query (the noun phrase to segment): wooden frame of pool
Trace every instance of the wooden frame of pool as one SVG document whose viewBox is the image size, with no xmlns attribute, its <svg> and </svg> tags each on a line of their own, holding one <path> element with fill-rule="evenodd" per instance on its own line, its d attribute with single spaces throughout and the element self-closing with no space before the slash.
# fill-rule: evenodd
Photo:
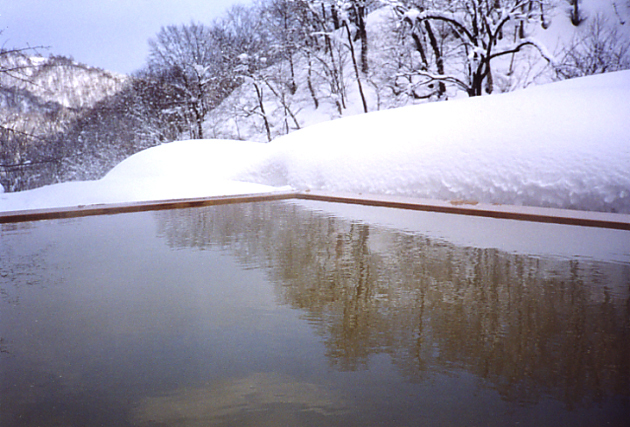
<svg viewBox="0 0 630 427">
<path fill-rule="evenodd" d="M 229 204 L 298 199 L 382 207 L 463 215 L 548 223 L 626 230 L 630 230 L 630 215 L 624 214 L 584 211 L 550 208 L 478 203 L 474 201 L 460 200 L 444 201 L 404 197 L 333 193 L 310 191 L 297 192 L 295 191 L 226 196 L 110 204 L 81 205 L 72 207 L 0 212 L 0 223 L 11 223 L 101 215 L 157 210 L 176 209 Z"/>
</svg>

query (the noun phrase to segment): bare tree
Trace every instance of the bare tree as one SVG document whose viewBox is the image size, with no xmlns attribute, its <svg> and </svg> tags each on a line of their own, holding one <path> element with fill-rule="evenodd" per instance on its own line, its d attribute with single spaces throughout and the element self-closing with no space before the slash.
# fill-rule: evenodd
<svg viewBox="0 0 630 427">
<path fill-rule="evenodd" d="M 581 27 L 570 45 L 564 50 L 564 54 L 556 69 L 558 76 L 565 79 L 621 70 L 630 68 L 630 40 L 620 36 L 616 26 L 610 23 L 605 15 L 599 14 L 593 18 L 589 18 L 590 22 L 588 26 Z"/>
<path fill-rule="evenodd" d="M 154 76 L 139 72 L 132 78 L 127 86 L 115 95 L 99 102 L 72 123 L 69 129 L 58 135 L 54 144 L 63 147 L 64 152 L 63 161 L 59 170 L 59 179 L 63 181 L 99 179 L 118 163 L 139 151 L 162 143 L 174 140 L 185 130 L 185 123 L 177 112 L 172 109 L 172 105 L 177 104 L 180 95 L 175 87 L 167 82 L 158 80 Z"/>
<path fill-rule="evenodd" d="M 59 153 L 47 144 L 44 135 L 53 133 L 59 129 L 57 123 L 61 113 L 59 108 L 55 104 L 43 102 L 28 91 L 34 85 L 32 77 L 38 67 L 37 61 L 33 58 L 43 46 L 22 48 L 0 49 L 0 102 L 3 106 L 3 113 L 0 119 L 0 189 L 8 191 L 18 191 L 35 186 L 41 181 L 52 179 L 60 161 Z M 43 124 L 41 118 L 29 112 L 30 109 L 41 110 L 51 119 Z"/>
<path fill-rule="evenodd" d="M 203 138 L 203 122 L 209 110 L 227 89 L 223 78 L 227 69 L 222 50 L 222 44 L 216 30 L 202 24 L 192 23 L 187 25 L 163 27 L 154 39 L 149 40 L 150 52 L 148 62 L 148 69 L 152 74 L 166 77 L 169 81 L 181 94 L 181 104 L 172 108 L 178 108 L 180 113 L 189 124 L 190 138 Z"/>
<path fill-rule="evenodd" d="M 467 92 L 469 96 L 479 96 L 486 92 L 490 93 L 493 89 L 492 63 L 494 59 L 507 55 L 516 54 L 528 46 L 537 49 L 545 59 L 552 60 L 543 45 L 531 38 L 525 37 L 523 30 L 524 26 L 541 22 L 543 11 L 543 0 L 511 0 L 497 1 L 475 0 L 457 0 L 452 2 L 432 2 L 420 8 L 397 1 L 391 2 L 403 21 L 417 29 L 416 34 L 426 31 L 435 54 L 438 69 L 435 73 L 418 69 L 417 74 L 424 77 L 423 84 L 438 82 L 452 84 Z M 464 70 L 459 73 L 444 73 L 443 56 L 439 51 L 438 41 L 426 23 L 444 23 L 451 31 L 442 35 L 452 37 L 451 44 L 460 51 Z M 522 32 L 513 41 L 504 35 L 509 30 Z"/>
<path fill-rule="evenodd" d="M 289 75 L 287 81 L 289 91 L 293 94 L 297 91 L 299 84 L 296 78 L 296 58 L 308 42 L 309 35 L 308 30 L 303 24 L 302 19 L 305 12 L 306 2 L 302 0 L 267 0 L 263 5 L 262 13 L 263 17 L 262 25 L 268 29 L 270 41 L 270 49 L 276 51 L 280 59 L 286 61 L 289 65 Z"/>
</svg>

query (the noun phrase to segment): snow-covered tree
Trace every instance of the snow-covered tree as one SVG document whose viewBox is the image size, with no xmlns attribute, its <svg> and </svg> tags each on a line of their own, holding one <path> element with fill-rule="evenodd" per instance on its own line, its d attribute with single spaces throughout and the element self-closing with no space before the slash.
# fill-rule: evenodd
<svg viewBox="0 0 630 427">
<path fill-rule="evenodd" d="M 316 42 L 312 52 L 316 67 L 322 78 L 326 79 L 328 86 L 328 95 L 334 100 L 339 116 L 343 111 L 347 106 L 347 91 L 345 75 L 345 67 L 348 60 L 348 52 L 344 45 L 345 39 L 340 18 L 340 8 L 336 1 L 314 0 L 309 0 L 309 8 L 311 12 L 312 33 Z"/>
<path fill-rule="evenodd" d="M 284 7 L 289 5 L 276 2 L 268 5 L 259 5 L 248 7 L 237 5 L 229 9 L 225 17 L 217 23 L 230 40 L 229 55 L 233 58 L 232 71 L 235 77 L 247 87 L 251 87 L 255 94 L 256 103 L 239 105 L 234 113 L 237 116 L 258 116 L 262 122 L 267 141 L 272 139 L 272 112 L 267 110 L 266 103 L 268 95 L 282 100 L 287 92 L 295 92 L 296 84 L 293 63 L 293 53 L 296 45 L 287 11 Z M 278 75 L 278 70 L 270 67 L 281 61 L 289 61 L 291 73 L 289 76 Z M 288 32 L 283 35 L 278 34 L 283 29 Z"/>
<path fill-rule="evenodd" d="M 303 24 L 303 19 L 307 6 L 306 2 L 302 0 L 268 0 L 262 4 L 262 13 L 263 17 L 261 23 L 268 33 L 270 42 L 270 50 L 276 52 L 279 60 L 286 61 L 288 65 L 288 69 L 289 73 L 287 81 L 288 88 L 291 93 L 295 93 L 299 84 L 296 78 L 296 58 L 308 43 L 309 36 L 308 31 Z"/>
<path fill-rule="evenodd" d="M 348 27 L 352 26 L 353 41 L 360 40 L 360 65 L 361 71 L 364 75 L 368 73 L 369 69 L 368 54 L 369 46 L 368 42 L 367 23 L 366 21 L 370 3 L 375 3 L 365 0 L 343 0 L 340 4 L 340 8 L 343 12 L 345 25 Z"/>
<path fill-rule="evenodd" d="M 367 75 L 369 69 L 368 58 L 368 40 L 366 24 L 367 13 L 366 2 L 363 0 L 347 0 L 340 3 L 342 27 L 346 34 L 347 38 L 347 47 L 349 49 L 359 94 L 362 102 L 364 112 L 368 113 L 368 108 L 362 82 L 363 76 Z M 361 40 L 360 61 L 357 59 L 356 50 L 354 46 L 355 40 Z M 358 63 L 358 62 L 360 62 L 360 69 Z"/>
<path fill-rule="evenodd" d="M 542 44 L 527 35 L 528 27 L 532 25 L 545 25 L 544 18 L 545 0 L 460 0 L 448 1 L 444 0 L 426 1 L 419 4 L 395 0 L 389 2 L 399 14 L 401 21 L 413 27 L 412 35 L 419 51 L 425 48 L 421 39 L 427 36 L 435 57 L 435 70 L 429 68 L 417 70 L 417 74 L 423 77 L 421 84 L 429 84 L 435 82 L 451 84 L 466 92 L 471 97 L 493 92 L 493 63 L 499 58 L 519 53 L 526 47 L 535 48 L 547 61 L 552 59 Z M 434 32 L 428 24 L 443 24 L 448 31 Z M 459 64 L 459 71 L 451 64 L 446 64 L 447 60 Z"/>
<path fill-rule="evenodd" d="M 166 142 L 174 141 L 185 129 L 186 122 L 171 108 L 173 103 L 177 104 L 179 95 L 177 89 L 167 82 L 158 80 L 153 76 L 146 73 L 138 73 L 125 88 L 114 96 L 104 99 L 72 123 L 66 131 L 58 135 L 52 144 L 63 148 L 63 160 L 59 169 L 58 177 L 60 181 L 98 179 L 105 175 L 110 169 L 123 160 L 141 150 Z"/>
<path fill-rule="evenodd" d="M 148 69 L 152 74 L 166 78 L 181 93 L 181 104 L 172 106 L 189 122 L 190 138 L 203 138 L 203 123 L 207 114 L 217 97 L 224 93 L 226 86 L 223 78 L 227 69 L 221 43 L 218 39 L 215 29 L 202 24 L 192 23 L 187 25 L 163 27 L 154 39 L 149 40 L 150 52 L 148 62 Z"/>
<path fill-rule="evenodd" d="M 579 27 L 570 45 L 565 48 L 562 58 L 557 65 L 556 72 L 560 78 L 571 78 L 626 69 L 630 69 L 630 40 L 621 35 L 617 26 L 613 25 L 605 15 L 599 14 L 589 19 L 588 25 L 583 25 Z"/>
</svg>

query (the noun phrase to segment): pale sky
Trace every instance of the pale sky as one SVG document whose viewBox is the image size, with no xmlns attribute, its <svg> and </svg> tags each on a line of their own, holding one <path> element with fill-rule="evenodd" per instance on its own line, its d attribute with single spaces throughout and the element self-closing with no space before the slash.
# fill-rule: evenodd
<svg viewBox="0 0 630 427">
<path fill-rule="evenodd" d="M 155 36 L 162 26 L 195 22 L 208 23 L 220 16 L 233 4 L 249 4 L 252 0 L 0 0 L 0 47 L 8 48 L 32 46 L 49 46 L 50 50 L 41 50 L 42 55 L 55 54 L 71 56 L 79 62 L 121 73 L 129 73 L 142 67 L 148 54 L 148 39 Z"/>
</svg>

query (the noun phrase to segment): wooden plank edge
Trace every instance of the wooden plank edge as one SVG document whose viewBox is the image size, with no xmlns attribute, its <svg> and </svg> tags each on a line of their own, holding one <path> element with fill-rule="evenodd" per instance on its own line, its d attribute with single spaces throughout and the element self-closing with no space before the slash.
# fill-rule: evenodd
<svg viewBox="0 0 630 427">
<path fill-rule="evenodd" d="M 537 222 L 627 230 L 630 230 L 630 215 L 622 214 L 537 207 L 504 205 L 494 205 L 458 200 L 451 201 L 391 196 L 331 193 L 312 191 L 297 192 L 293 191 L 182 199 L 175 199 L 155 201 L 89 205 L 58 208 L 0 212 L 0 223 L 9 223 L 68 218 L 159 210 L 189 208 L 217 205 L 294 199 L 311 200 L 329 202 L 443 213 Z"/>
<path fill-rule="evenodd" d="M 456 200 L 450 201 L 392 196 L 383 196 L 352 194 L 339 194 L 310 191 L 298 193 L 297 199 L 362 205 L 454 214 L 546 223 L 605 228 L 624 230 L 630 230 L 630 215 L 626 214 L 572 210 L 553 208 L 522 206 L 484 204 L 473 201 Z"/>
<path fill-rule="evenodd" d="M 157 210 L 190 208 L 217 205 L 291 199 L 296 197 L 297 193 L 293 191 L 285 191 L 281 192 L 261 193 L 239 195 L 163 200 L 105 204 L 83 205 L 67 207 L 0 212 L 0 223 L 11 223 L 80 217 L 100 215 L 107 215 Z"/>
</svg>

